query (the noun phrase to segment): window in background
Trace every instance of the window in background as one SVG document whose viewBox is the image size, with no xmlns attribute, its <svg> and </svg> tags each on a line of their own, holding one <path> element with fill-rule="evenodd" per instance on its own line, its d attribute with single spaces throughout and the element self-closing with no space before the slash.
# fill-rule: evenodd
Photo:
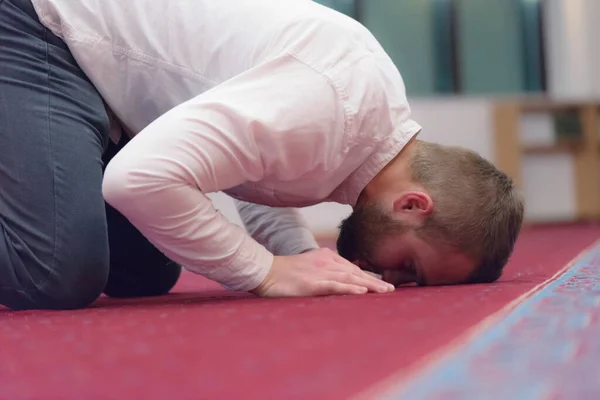
<svg viewBox="0 0 600 400">
<path fill-rule="evenodd" d="M 546 89 L 546 79 L 545 58 L 542 23 L 542 0 L 520 0 L 523 33 L 524 45 L 525 90 L 529 92 L 544 92 Z"/>
<path fill-rule="evenodd" d="M 540 8 L 540 0 L 454 0 L 456 7 L 457 38 L 458 48 L 460 92 L 470 94 L 516 94 L 524 92 L 542 91 L 544 87 Z"/>
<path fill-rule="evenodd" d="M 359 2 L 357 19 L 369 29 L 379 41 L 400 70 L 410 95 L 430 95 L 435 93 L 438 89 L 436 82 L 438 71 L 435 53 L 435 28 L 433 7 L 434 3 L 430 0 L 368 0 Z"/>
<path fill-rule="evenodd" d="M 545 79 L 541 9 L 541 0 L 316 0 L 320 3 L 335 9 L 356 19 L 367 27 L 380 42 L 402 73 L 409 95 L 428 95 L 453 93 L 483 95 L 506 94 L 516 94 L 524 92 L 540 92 L 545 90 Z"/>
<path fill-rule="evenodd" d="M 524 91 L 524 68 L 523 45 L 521 37 L 520 16 L 520 8 L 518 2 L 513 0 L 457 0 L 458 50 L 458 56 L 460 67 L 461 91 L 468 94 L 503 93 L 516 93 Z"/>
<path fill-rule="evenodd" d="M 316 0 L 316 2 L 336 10 L 353 18 L 356 18 L 356 9 L 355 0 Z"/>
<path fill-rule="evenodd" d="M 457 54 L 456 49 L 457 43 L 456 26 L 456 6 L 452 0 L 433 0 L 432 6 L 433 18 L 434 40 L 435 72 L 435 88 L 437 93 L 454 93 L 460 91 L 460 78 L 458 73 Z"/>
</svg>

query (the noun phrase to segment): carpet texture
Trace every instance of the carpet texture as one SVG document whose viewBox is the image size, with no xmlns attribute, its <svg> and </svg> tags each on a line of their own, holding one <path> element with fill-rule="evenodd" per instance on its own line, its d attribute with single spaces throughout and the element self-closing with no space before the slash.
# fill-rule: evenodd
<svg viewBox="0 0 600 400">
<path fill-rule="evenodd" d="M 246 294 L 226 292 L 216 284 L 185 272 L 171 295 L 149 299 L 120 300 L 101 298 L 90 308 L 78 311 L 54 312 L 0 310 L 0 399 L 178 399 L 347 399 L 393 375 L 398 379 L 473 326 L 553 275 L 600 236 L 600 227 L 588 225 L 530 227 L 522 233 L 514 255 L 500 281 L 493 284 L 444 287 L 405 287 L 391 294 L 293 299 L 258 299 Z"/>
</svg>

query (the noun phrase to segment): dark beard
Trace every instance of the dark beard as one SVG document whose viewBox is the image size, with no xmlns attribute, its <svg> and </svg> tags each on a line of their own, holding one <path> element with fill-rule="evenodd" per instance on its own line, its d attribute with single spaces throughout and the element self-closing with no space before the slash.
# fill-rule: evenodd
<svg viewBox="0 0 600 400">
<path fill-rule="evenodd" d="M 393 220 L 381 207 L 373 204 L 367 204 L 365 206 L 355 209 L 349 217 L 342 221 L 339 227 L 340 231 L 337 241 L 337 252 L 344 258 L 351 262 L 358 260 L 369 263 L 377 244 L 383 236 L 388 234 L 405 232 L 406 228 L 401 222 Z M 378 269 L 374 265 L 372 269 Z"/>
<path fill-rule="evenodd" d="M 351 215 L 342 221 L 339 227 L 340 230 L 336 245 L 339 255 L 351 262 L 353 262 L 359 259 L 364 250 L 361 249 L 361 241 L 359 236 L 362 231 L 361 226 L 360 211 L 353 211 Z"/>
</svg>

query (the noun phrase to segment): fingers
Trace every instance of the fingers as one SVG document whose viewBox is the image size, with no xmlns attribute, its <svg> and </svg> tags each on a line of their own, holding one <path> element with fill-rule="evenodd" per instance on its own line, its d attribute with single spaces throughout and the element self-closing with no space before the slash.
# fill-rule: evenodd
<svg viewBox="0 0 600 400">
<path fill-rule="evenodd" d="M 359 268 L 359 265 L 356 263 L 351 262 L 348 260 L 342 257 L 338 254 L 337 253 L 333 253 L 333 257 L 336 262 L 345 266 L 356 268 Z"/>
<path fill-rule="evenodd" d="M 342 266 L 342 267 L 347 269 L 348 268 L 354 271 L 359 271 L 366 272 L 362 269 L 365 265 L 365 263 L 359 260 L 352 262 L 336 254 L 335 257 L 335 262 Z"/>
<path fill-rule="evenodd" d="M 384 292 L 395 290 L 395 287 L 384 281 L 383 280 L 381 275 L 365 271 L 357 267 L 348 268 L 348 267 L 338 264 L 327 270 L 331 273 L 338 274 L 338 276 L 351 275 L 351 281 L 343 281 L 347 283 L 363 284 L 363 286 L 368 287 L 371 291 Z"/>
<path fill-rule="evenodd" d="M 380 275 L 372 274 L 362 270 L 358 270 L 360 271 L 354 273 L 355 276 L 364 281 L 382 288 L 384 292 L 394 291 L 395 287 L 389 283 L 382 280 Z"/>
<path fill-rule="evenodd" d="M 341 272 L 331 272 L 327 275 L 327 279 L 333 281 L 346 284 L 349 284 L 366 288 L 371 292 L 384 293 L 390 292 L 395 290 L 395 286 L 362 272 L 361 273 Z"/>
<path fill-rule="evenodd" d="M 356 260 L 351 263 L 357 266 L 365 273 L 378 279 L 383 280 L 383 275 L 370 271 L 365 267 L 365 263 L 359 260 Z"/>
<path fill-rule="evenodd" d="M 334 281 L 321 281 L 315 285 L 314 291 L 313 295 L 318 296 L 341 295 L 364 294 L 368 292 L 367 288 L 350 284 L 343 283 Z"/>
<path fill-rule="evenodd" d="M 379 274 L 373 273 L 375 272 L 363 271 L 367 274 L 378 279 L 383 280 L 383 276 Z"/>
<path fill-rule="evenodd" d="M 394 291 L 395 287 L 383 281 L 381 275 L 370 273 L 361 269 L 357 264 L 352 263 L 338 255 L 334 254 L 334 260 L 336 265 L 332 265 L 331 271 L 334 271 L 342 273 L 350 273 L 360 280 L 354 279 L 352 282 L 344 281 L 346 283 L 360 284 L 375 292 L 385 292 Z"/>
<path fill-rule="evenodd" d="M 275 282 L 266 294 L 271 297 L 280 296 L 313 296 L 363 294 L 369 292 L 384 293 L 394 291 L 396 287 L 370 274 L 331 251 L 324 249 L 297 256 L 277 259 L 285 261 L 295 268 L 288 268 L 280 263 L 274 263 L 274 267 L 278 266 L 280 268 L 272 268 Z"/>
<path fill-rule="evenodd" d="M 362 271 L 361 267 L 361 263 L 359 260 L 352 262 L 342 257 L 337 254 L 334 254 L 333 259 L 334 263 L 338 265 L 341 271 L 342 270 Z"/>
</svg>

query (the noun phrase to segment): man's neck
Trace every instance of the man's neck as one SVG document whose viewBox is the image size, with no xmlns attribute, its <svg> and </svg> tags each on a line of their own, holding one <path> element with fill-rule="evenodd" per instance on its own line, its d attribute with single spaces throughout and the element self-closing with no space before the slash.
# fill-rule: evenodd
<svg viewBox="0 0 600 400">
<path fill-rule="evenodd" d="M 390 161 L 366 186 L 359 198 L 357 205 L 361 205 L 366 201 L 380 197 L 383 193 L 390 192 L 396 192 L 406 187 L 412 180 L 410 164 L 417 144 L 415 140 L 411 140 L 402 150 L 399 154 Z"/>
</svg>

